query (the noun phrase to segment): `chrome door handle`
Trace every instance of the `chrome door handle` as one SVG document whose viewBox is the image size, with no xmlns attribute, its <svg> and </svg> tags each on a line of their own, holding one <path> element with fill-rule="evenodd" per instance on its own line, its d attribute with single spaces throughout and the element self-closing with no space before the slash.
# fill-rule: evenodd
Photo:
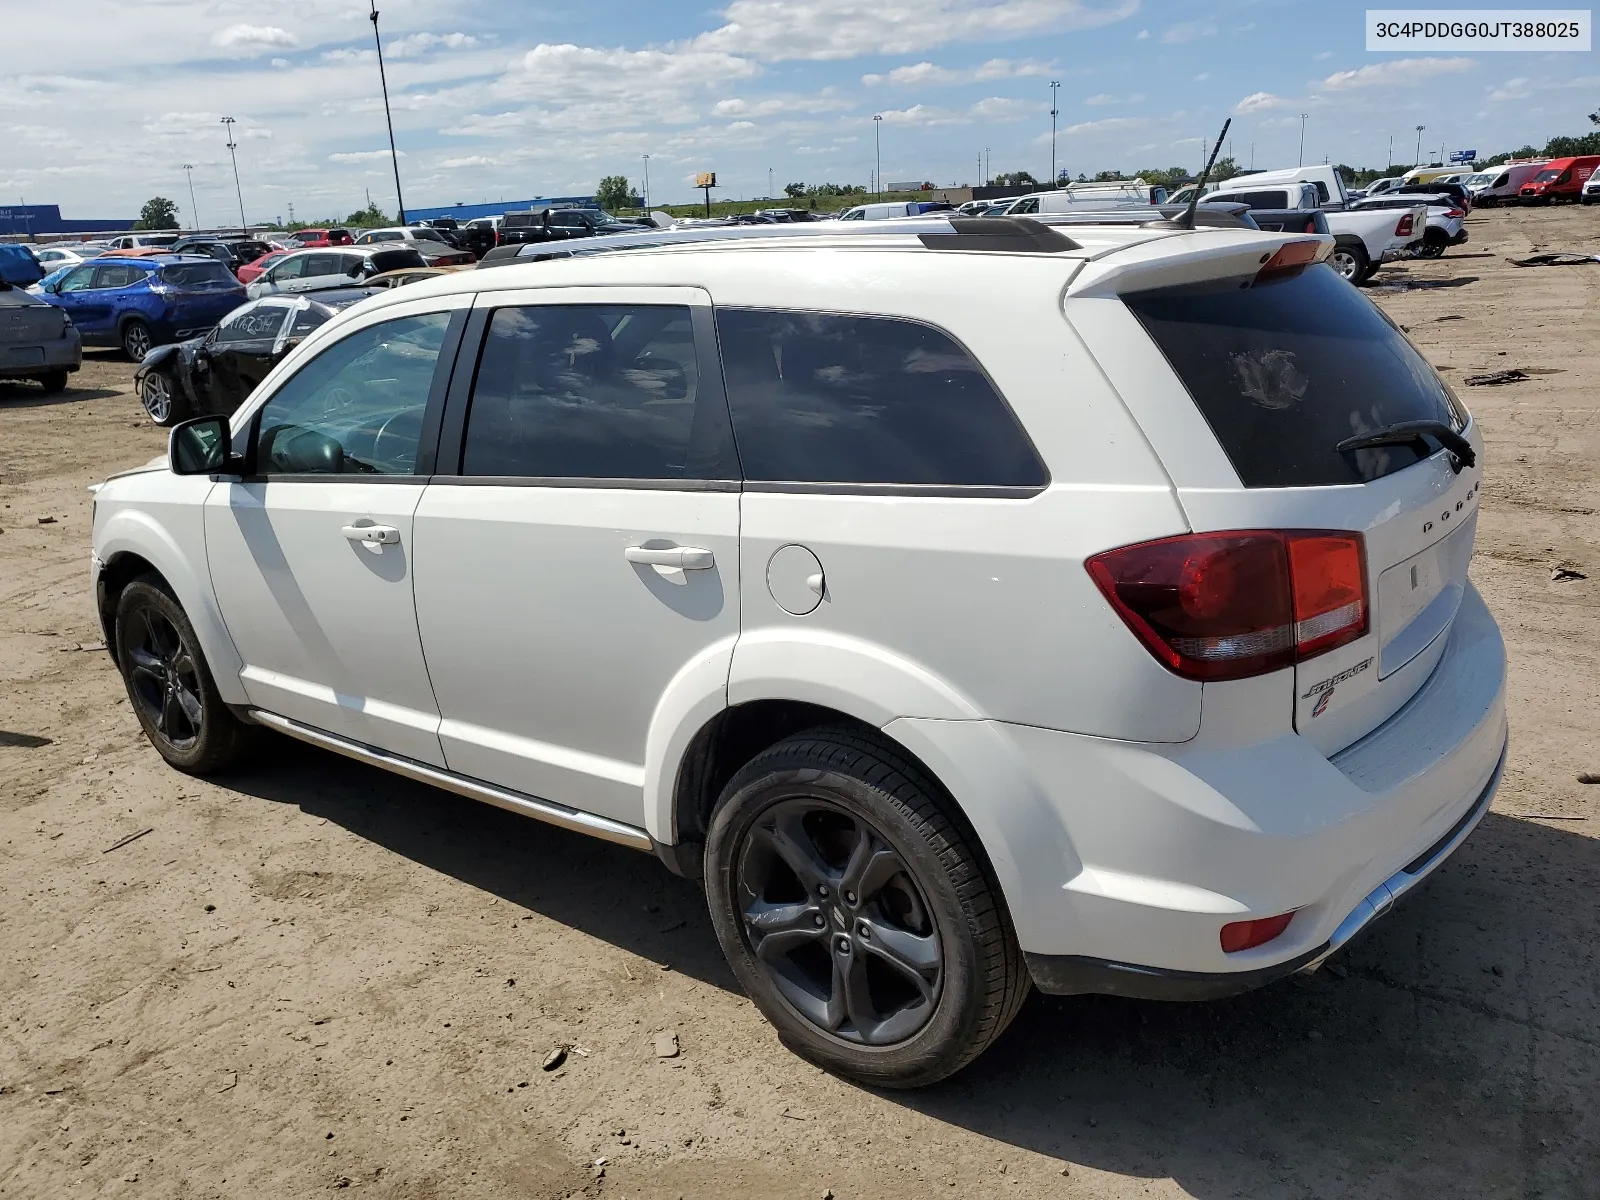
<svg viewBox="0 0 1600 1200">
<path fill-rule="evenodd" d="M 638 564 L 687 570 L 706 570 L 714 567 L 714 556 L 711 550 L 692 547 L 650 548 L 639 546 L 629 546 L 624 550 L 627 561 Z"/>
<path fill-rule="evenodd" d="M 341 529 L 344 536 L 349 541 L 383 545 L 400 543 L 400 531 L 392 527 L 376 525 L 347 525 Z"/>
</svg>

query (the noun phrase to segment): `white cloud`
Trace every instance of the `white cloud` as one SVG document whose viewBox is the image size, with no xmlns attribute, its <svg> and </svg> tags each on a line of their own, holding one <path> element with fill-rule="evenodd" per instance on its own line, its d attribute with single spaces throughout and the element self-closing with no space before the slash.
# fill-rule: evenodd
<svg viewBox="0 0 1600 1200">
<path fill-rule="evenodd" d="M 1335 73 L 1311 85 L 1321 91 L 1340 91 L 1372 87 L 1412 86 L 1438 76 L 1470 70 L 1476 66 L 1475 60 L 1468 58 L 1425 57 L 1389 60 Z"/>
<path fill-rule="evenodd" d="M 847 110 L 854 107 L 853 102 L 832 94 L 832 89 L 825 89 L 823 94 L 781 94 L 768 96 L 757 101 L 751 101 L 741 98 L 730 98 L 715 102 L 710 113 L 716 117 L 765 117 L 795 113 L 818 113 Z"/>
<path fill-rule="evenodd" d="M 1489 92 L 1489 100 L 1494 101 L 1502 101 L 1528 99 L 1533 93 L 1528 77 L 1515 77 L 1504 81 L 1502 85 Z"/>
<path fill-rule="evenodd" d="M 942 67 L 926 61 L 893 69 L 886 74 L 868 74 L 862 76 L 862 83 L 868 86 L 887 84 L 899 86 L 950 85 L 1023 77 L 1041 77 L 1050 73 L 1053 64 L 1035 60 L 1020 60 L 992 59 L 974 68 L 956 69 Z"/>
<path fill-rule="evenodd" d="M 289 60 L 279 57 L 275 57 L 270 60 L 270 64 L 273 68 L 280 69 L 286 68 L 290 66 Z"/>
<path fill-rule="evenodd" d="M 1012 98 L 990 97 L 978 101 L 971 108 L 972 116 L 989 121 L 1003 121 L 1019 119 L 1025 113 L 1038 113 L 1041 109 L 1043 101 L 1033 102 Z"/>
<path fill-rule="evenodd" d="M 1151 34 L 1150 29 L 1141 29 L 1136 36 L 1136 40 L 1142 41 L 1150 39 Z"/>
<path fill-rule="evenodd" d="M 347 48 L 337 48 L 322 53 L 321 57 L 324 61 L 336 63 L 374 62 L 377 56 L 375 50 L 369 49 Z"/>
<path fill-rule="evenodd" d="M 500 160 L 491 157 L 480 155 L 443 159 L 438 166 L 447 170 L 454 170 L 472 167 L 487 167 L 500 165 Z"/>
<path fill-rule="evenodd" d="M 1161 40 L 1164 44 L 1184 44 L 1205 37 L 1214 36 L 1218 32 L 1216 24 L 1208 20 L 1198 20 L 1179 23 L 1169 27 L 1162 33 Z"/>
<path fill-rule="evenodd" d="M 1314 57 L 1316 61 L 1325 61 L 1331 59 L 1334 53 L 1330 50 L 1325 50 L 1315 55 Z"/>
<path fill-rule="evenodd" d="M 454 32 L 441 35 L 428 32 L 419 32 L 395 40 L 386 45 L 386 52 L 396 58 L 414 57 L 439 49 L 462 49 L 479 45 L 479 38 L 460 32 Z"/>
<path fill-rule="evenodd" d="M 1078 135 L 1130 130 L 1147 126 L 1150 122 L 1148 118 L 1138 117 L 1118 117 L 1103 119 L 1066 126 L 1062 133 Z M 1042 134 L 1040 139 L 1048 142 L 1049 134 Z"/>
<path fill-rule="evenodd" d="M 760 74 L 760 67 L 749 60 L 716 50 L 689 48 L 630 50 L 541 43 L 518 57 L 495 87 L 497 94 L 517 98 L 537 98 L 564 101 L 579 97 L 620 101 L 637 111 L 639 101 L 633 99 L 668 88 L 689 89 L 713 86 L 734 79 L 746 79 Z"/>
<path fill-rule="evenodd" d="M 1195 82 L 1205 82 L 1211 79 L 1211 72 L 1202 72 L 1193 77 Z"/>
<path fill-rule="evenodd" d="M 333 162 L 349 164 L 388 160 L 391 152 L 387 149 L 380 149 L 371 151 L 351 152 L 339 152 L 328 155 L 328 160 Z M 402 150 L 394 152 L 400 157 L 407 157 L 406 152 Z"/>
<path fill-rule="evenodd" d="M 1083 102 L 1086 106 L 1099 107 L 1127 104 L 1140 103 L 1146 99 L 1143 93 L 1132 93 L 1125 97 L 1107 93 L 1100 93 L 1086 98 Z"/>
<path fill-rule="evenodd" d="M 1029 35 L 1103 26 L 1122 20 L 1138 9 L 1138 0 L 883 0 L 869 5 L 853 0 L 734 0 L 722 13 L 726 25 L 695 38 L 694 46 L 771 61 L 848 59 L 873 54 L 913 53 L 949 43 L 1006 40 Z"/>
<path fill-rule="evenodd" d="M 1243 116 L 1287 106 L 1293 102 L 1268 92 L 1256 92 L 1247 96 L 1237 103 L 1232 111 L 1232 115 Z"/>
<path fill-rule="evenodd" d="M 298 46 L 298 40 L 292 33 L 279 27 L 247 24 L 235 24 L 220 30 L 212 39 L 214 45 L 227 50 L 253 55 L 276 49 L 292 49 Z"/>
</svg>

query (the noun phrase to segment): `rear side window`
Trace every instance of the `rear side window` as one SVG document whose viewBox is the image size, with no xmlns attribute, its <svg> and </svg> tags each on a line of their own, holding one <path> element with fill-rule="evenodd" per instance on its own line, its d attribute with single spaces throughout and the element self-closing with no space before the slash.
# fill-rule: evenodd
<svg viewBox="0 0 1600 1200">
<path fill-rule="evenodd" d="M 1274 189 L 1258 191 L 1229 193 L 1211 198 L 1221 202 L 1245 204 L 1252 208 L 1271 209 L 1281 209 L 1289 206 L 1291 194 L 1287 189 Z"/>
<path fill-rule="evenodd" d="M 1231 279 L 1125 294 L 1122 298 L 1154 340 L 1195 401 L 1246 487 L 1290 487 L 1362 483 L 1396 472 L 1420 460 L 1427 452 L 1407 444 L 1339 453 L 1334 446 L 1345 438 L 1378 431 L 1401 421 L 1432 420 L 1463 428 L 1466 415 L 1432 368 L 1376 306 L 1325 267 L 1319 266 L 1265 283 Z"/>
<path fill-rule="evenodd" d="M 465 432 L 462 472 L 466 475 L 527 478 L 664 480 L 737 478 L 720 392 L 703 387 L 689 307 L 664 305 L 538 305 L 495 310 L 481 356 Z"/>
<path fill-rule="evenodd" d="M 923 323 L 900 319 L 762 310 L 718 309 L 717 325 L 736 443 L 747 480 L 823 484 L 1044 487 L 1046 470 L 1016 419 L 972 357 L 944 332 Z"/>
<path fill-rule="evenodd" d="M 236 288 L 239 282 L 224 263 L 212 262 L 175 264 L 161 268 L 160 275 L 162 281 L 176 287 L 196 288 L 221 285 L 225 287 Z"/>
</svg>

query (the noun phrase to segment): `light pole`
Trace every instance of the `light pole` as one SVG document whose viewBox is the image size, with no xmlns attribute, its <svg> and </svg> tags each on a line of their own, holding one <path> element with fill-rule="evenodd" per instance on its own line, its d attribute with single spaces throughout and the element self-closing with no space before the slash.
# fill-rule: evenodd
<svg viewBox="0 0 1600 1200">
<path fill-rule="evenodd" d="M 874 123 L 875 149 L 875 168 L 876 188 L 875 195 L 882 191 L 881 166 L 881 149 L 880 130 L 883 117 L 879 114 L 875 114 L 872 119 Z"/>
<path fill-rule="evenodd" d="M 1426 128 L 1426 125 L 1419 124 L 1415 128 L 1417 135 L 1417 142 L 1414 160 L 1414 166 L 1420 165 L 1420 149 L 1421 137 Z"/>
<path fill-rule="evenodd" d="M 649 208 L 649 191 L 648 166 L 650 155 L 646 153 L 641 156 L 643 161 L 644 179 L 644 205 L 647 212 Z"/>
<path fill-rule="evenodd" d="M 236 191 L 238 195 L 241 221 L 241 235 L 248 232 L 243 203 L 242 194 L 237 167 L 236 150 L 236 143 L 233 138 L 232 129 L 235 119 L 230 116 L 224 116 L 220 122 L 226 126 L 228 136 L 227 145 L 232 161 L 236 184 Z"/>
<path fill-rule="evenodd" d="M 398 169 L 398 163 L 389 104 L 378 24 L 379 13 L 375 6 L 375 0 L 368 0 L 371 9 L 369 18 L 373 26 L 381 84 L 391 149 L 391 157 L 397 193 L 397 210 L 398 223 L 404 227 L 406 219 Z"/>
<path fill-rule="evenodd" d="M 773 169 L 769 167 L 768 171 L 769 179 L 768 195 L 767 197 L 769 200 L 773 198 L 774 184 L 774 173 Z"/>
<path fill-rule="evenodd" d="M 1393 161 L 1393 153 L 1392 149 L 1393 137 L 1391 133 L 1389 136 L 1389 146 L 1386 158 L 1386 173 L 1392 167 Z"/>
<path fill-rule="evenodd" d="M 992 178 L 992 171 L 991 148 L 985 146 L 982 164 L 982 172 L 984 176 L 984 182 L 985 186 L 990 186 Z"/>
<path fill-rule="evenodd" d="M 1300 133 L 1300 142 L 1297 166 L 1303 165 L 1303 158 L 1305 127 L 1309 114 L 1301 113 L 1299 115 L 1302 125 Z"/>
<path fill-rule="evenodd" d="M 199 225 L 195 195 L 192 182 L 192 175 L 193 165 L 185 163 L 181 166 L 187 174 L 189 189 L 191 193 L 191 229 L 198 229 Z"/>
<path fill-rule="evenodd" d="M 1051 81 L 1049 85 L 1052 93 L 1052 106 L 1050 113 L 1052 123 L 1051 132 L 1051 157 L 1050 186 L 1054 187 L 1057 181 L 1056 158 L 1056 134 L 1058 109 L 1057 100 L 1060 85 L 1059 81 Z"/>
</svg>

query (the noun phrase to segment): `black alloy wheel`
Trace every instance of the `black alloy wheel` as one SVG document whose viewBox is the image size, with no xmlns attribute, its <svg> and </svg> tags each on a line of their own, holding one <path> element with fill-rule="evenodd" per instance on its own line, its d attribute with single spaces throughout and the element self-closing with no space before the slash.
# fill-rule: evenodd
<svg viewBox="0 0 1600 1200">
<path fill-rule="evenodd" d="M 747 944 L 784 998 L 819 1030 L 853 1044 L 888 1045 L 909 1039 L 929 1022 L 942 990 L 944 957 L 939 929 L 906 863 L 880 830 L 834 803 L 802 793 L 769 806 L 745 834 L 739 859 L 737 888 Z"/>
<path fill-rule="evenodd" d="M 827 1070 L 870 1086 L 904 1088 L 933 1084 L 966 1066 L 1005 1030 L 1032 988 L 1004 901 L 976 834 L 940 783 L 896 745 L 867 729 L 830 725 L 795 734 L 758 753 L 728 780 L 711 814 L 703 853 L 708 910 L 729 966 L 787 1048 Z"/>
<path fill-rule="evenodd" d="M 131 628 L 123 632 L 128 641 L 125 651 L 130 667 L 129 690 L 145 724 L 173 750 L 180 753 L 191 750 L 201 736 L 204 715 L 196 662 L 171 617 L 150 606 L 141 608 Z"/>
<path fill-rule="evenodd" d="M 117 598 L 115 612 L 115 654 L 133 710 L 150 742 L 171 767 L 193 774 L 206 774 L 234 764 L 250 747 L 259 729 L 240 720 L 221 699 L 188 616 L 160 578 L 150 574 L 130 581 Z"/>
</svg>

